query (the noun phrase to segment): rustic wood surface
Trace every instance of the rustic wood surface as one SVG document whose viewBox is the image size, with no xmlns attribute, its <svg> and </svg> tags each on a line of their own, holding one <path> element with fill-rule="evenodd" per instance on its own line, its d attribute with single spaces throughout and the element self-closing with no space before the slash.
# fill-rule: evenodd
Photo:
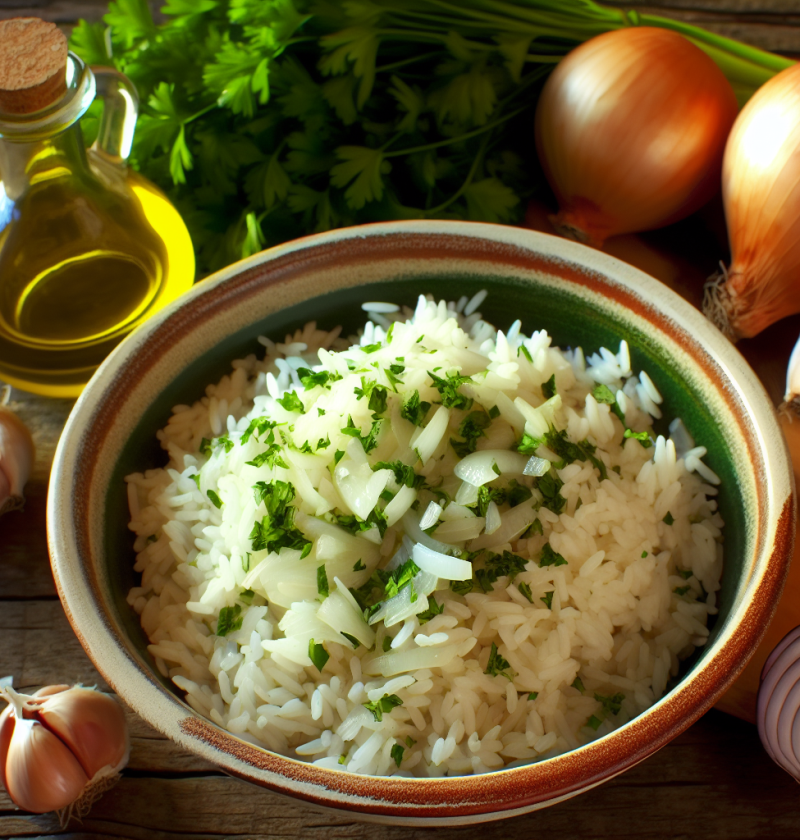
<svg viewBox="0 0 800 840">
<path fill-rule="evenodd" d="M 800 798 L 795 782 L 767 758 L 753 724 L 714 709 L 659 753 L 601 788 L 545 810 L 490 825 L 437 830 L 443 840 L 481 836 L 487 839 L 539 837 L 551 832 L 562 838 L 704 838 L 708 839 L 800 837 Z M 131 712 L 132 757 L 119 785 L 102 798 L 82 824 L 73 822 L 63 831 L 54 815 L 32 815 L 18 810 L 0 787 L 0 837 L 29 837 L 62 834 L 67 837 L 184 838 L 367 838 L 401 840 L 431 836 L 429 830 L 355 823 L 350 816 L 321 811 L 229 777 L 171 743 Z M 46 548 L 45 515 L 48 477 L 55 447 L 72 402 L 47 399 L 13 390 L 10 405 L 32 429 L 37 448 L 35 469 L 27 488 L 27 509 L 0 519 L 0 675 L 13 674 L 17 687 L 32 688 L 56 682 L 81 682 L 107 688 L 71 630 L 56 595 Z M 774 51 L 800 56 L 800 0 L 634 0 L 616 5 L 676 17 Z M 724 248 L 713 210 L 675 232 L 619 240 L 609 249 L 669 283 L 697 305 L 703 278 L 712 271 Z M 721 706 L 750 719 L 760 663 L 777 638 L 800 620 L 800 564 L 796 564 L 768 641 Z M 740 346 L 776 403 L 781 398 L 786 360 L 800 328 L 800 318 L 792 318 L 766 336 Z M 27 0 L 0 0 L 0 18 L 34 14 L 69 28 L 78 18 L 99 19 L 107 4 L 102 0 Z"/>
</svg>

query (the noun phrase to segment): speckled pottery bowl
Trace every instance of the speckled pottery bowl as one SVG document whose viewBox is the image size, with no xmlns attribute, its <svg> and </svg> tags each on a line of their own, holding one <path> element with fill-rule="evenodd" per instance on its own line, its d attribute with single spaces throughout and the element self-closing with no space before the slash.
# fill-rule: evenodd
<svg viewBox="0 0 800 840">
<path fill-rule="evenodd" d="M 215 274 L 131 335 L 100 368 L 74 407 L 56 454 L 49 496 L 48 529 L 54 574 L 63 605 L 78 637 L 106 680 L 138 714 L 181 746 L 215 763 L 230 774 L 313 803 L 349 811 L 356 818 L 420 825 L 463 824 L 511 816 L 559 802 L 608 780 L 652 754 L 708 710 L 740 672 L 762 636 L 779 597 L 791 554 L 796 517 L 792 473 L 770 400 L 743 358 L 695 309 L 651 277 L 600 252 L 561 239 L 511 227 L 448 222 L 400 222 L 353 228 L 310 237 L 266 251 Z M 560 346 L 581 345 L 586 352 L 628 340 L 634 368 L 646 368 L 663 396 L 665 417 L 681 416 L 691 434 L 709 448 L 706 462 L 722 479 L 719 503 L 725 525 L 725 561 L 719 611 L 706 646 L 686 664 L 683 676 L 656 705 L 616 731 L 574 751 L 528 765 L 475 776 L 431 779 L 377 778 L 321 768 L 252 746 L 195 713 L 156 669 L 137 616 L 126 604 L 126 592 L 136 583 L 123 476 L 166 462 L 154 436 L 177 403 L 191 403 L 230 369 L 230 361 L 256 351 L 259 334 L 280 338 L 312 318 L 325 330 L 340 324 L 351 334 L 366 320 L 359 303 L 368 299 L 413 304 L 419 292 L 452 299 L 484 289 L 491 291 L 481 308 L 485 318 L 504 330 L 519 316 L 526 332 L 545 327 Z"/>
</svg>

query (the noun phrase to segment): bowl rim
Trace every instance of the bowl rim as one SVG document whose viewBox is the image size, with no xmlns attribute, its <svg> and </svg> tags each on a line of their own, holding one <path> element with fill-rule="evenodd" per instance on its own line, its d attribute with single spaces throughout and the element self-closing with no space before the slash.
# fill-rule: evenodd
<svg viewBox="0 0 800 840">
<path fill-rule="evenodd" d="M 360 817 L 414 824 L 456 824 L 510 816 L 565 799 L 615 776 L 652 754 L 705 713 L 738 675 L 762 638 L 783 586 L 794 539 L 795 514 L 793 474 L 771 404 L 760 382 L 736 349 L 696 309 L 654 278 L 608 255 L 567 240 L 519 228 L 479 223 L 402 221 L 372 224 L 312 235 L 267 250 L 220 270 L 151 318 L 116 348 L 90 381 L 70 415 L 55 454 L 48 496 L 48 543 L 58 593 L 74 631 L 105 679 L 133 709 L 180 745 L 222 766 L 228 773 L 318 804 L 356 812 Z M 113 414 L 109 391 L 154 336 L 163 339 L 171 321 L 193 307 L 231 293 L 232 284 L 260 270 L 323 249 L 365 249 L 376 238 L 421 243 L 436 239 L 511 251 L 594 285 L 625 307 L 638 300 L 638 316 L 658 310 L 663 325 L 670 321 L 696 351 L 699 333 L 704 335 L 703 360 L 748 397 L 745 401 L 752 443 L 774 470 L 761 484 L 770 516 L 762 523 L 754 572 L 745 583 L 750 603 L 740 605 L 741 618 L 717 639 L 718 653 L 687 682 L 686 678 L 649 709 L 615 732 L 567 753 L 537 763 L 473 776 L 416 779 L 373 777 L 322 768 L 251 745 L 200 717 L 181 699 L 139 669 L 102 611 L 96 582 L 87 572 L 70 495 L 76 473 L 81 470 L 79 442 L 85 438 L 87 420 Z"/>
</svg>

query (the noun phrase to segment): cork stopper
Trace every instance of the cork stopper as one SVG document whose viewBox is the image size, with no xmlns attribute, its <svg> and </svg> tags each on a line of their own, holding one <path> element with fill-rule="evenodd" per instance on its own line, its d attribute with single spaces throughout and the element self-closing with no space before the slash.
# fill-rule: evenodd
<svg viewBox="0 0 800 840">
<path fill-rule="evenodd" d="M 66 90 L 66 66 L 68 49 L 66 37 L 55 25 L 37 18 L 15 18 L 0 21 L 0 111 L 11 114 L 26 114 L 38 111 L 50 105 L 63 95 Z"/>
</svg>

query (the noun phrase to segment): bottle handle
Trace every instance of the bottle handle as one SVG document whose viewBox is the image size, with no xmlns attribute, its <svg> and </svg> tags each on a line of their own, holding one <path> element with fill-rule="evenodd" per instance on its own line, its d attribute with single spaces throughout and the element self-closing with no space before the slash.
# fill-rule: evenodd
<svg viewBox="0 0 800 840">
<path fill-rule="evenodd" d="M 130 154 L 138 112 L 139 99 L 135 86 L 125 75 L 109 67 L 97 66 L 92 68 L 96 84 L 97 96 L 103 100 L 103 110 L 97 138 L 92 148 L 110 162 L 120 165 L 124 163 Z"/>
</svg>

